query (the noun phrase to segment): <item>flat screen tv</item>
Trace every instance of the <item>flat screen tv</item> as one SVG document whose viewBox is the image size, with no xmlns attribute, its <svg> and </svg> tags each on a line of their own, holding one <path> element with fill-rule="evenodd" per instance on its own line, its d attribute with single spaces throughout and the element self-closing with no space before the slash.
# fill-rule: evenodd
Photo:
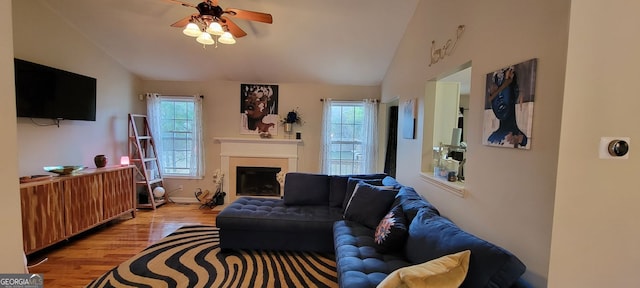
<svg viewBox="0 0 640 288">
<path fill-rule="evenodd" d="M 16 105 L 17 117 L 42 118 L 55 119 L 95 121 L 96 117 L 96 79 L 94 78 L 19 59 L 14 59 L 15 71 Z"/>
</svg>

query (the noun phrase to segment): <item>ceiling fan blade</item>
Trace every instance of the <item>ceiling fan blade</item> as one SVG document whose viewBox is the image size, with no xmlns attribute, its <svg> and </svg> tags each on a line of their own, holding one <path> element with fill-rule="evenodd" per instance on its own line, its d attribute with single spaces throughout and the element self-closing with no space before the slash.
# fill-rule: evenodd
<svg viewBox="0 0 640 288">
<path fill-rule="evenodd" d="M 221 19 L 223 23 L 221 23 L 223 26 L 226 25 L 228 30 L 234 37 L 238 38 L 243 37 L 247 35 L 248 34 L 244 31 L 231 20 L 227 17 L 222 16 Z"/>
<path fill-rule="evenodd" d="M 214 6 L 218 6 L 218 0 L 209 0 L 210 3 Z"/>
<path fill-rule="evenodd" d="M 190 3 L 185 2 L 177 0 L 163 0 L 166 2 L 171 2 L 173 3 L 183 5 L 181 6 L 196 8 L 196 6 Z"/>
<path fill-rule="evenodd" d="M 192 18 L 198 15 L 198 13 L 195 13 L 182 19 L 170 25 L 172 27 L 180 27 L 178 28 L 184 27 L 189 23 Z"/>
<path fill-rule="evenodd" d="M 271 14 L 259 12 L 250 11 L 241 9 L 232 8 L 225 10 L 225 13 L 227 13 L 237 18 L 253 21 L 255 21 L 272 24 L 273 23 L 273 19 Z"/>
</svg>

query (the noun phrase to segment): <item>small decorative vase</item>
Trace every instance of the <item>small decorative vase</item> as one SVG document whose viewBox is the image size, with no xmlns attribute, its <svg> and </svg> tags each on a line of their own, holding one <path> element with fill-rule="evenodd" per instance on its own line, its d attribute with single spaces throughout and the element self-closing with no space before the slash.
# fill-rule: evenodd
<svg viewBox="0 0 640 288">
<path fill-rule="evenodd" d="M 292 131 L 292 123 L 284 123 L 284 131 L 288 133 Z"/>
<path fill-rule="evenodd" d="M 94 158 L 94 162 L 97 168 L 100 168 L 105 167 L 108 161 L 107 157 L 106 156 L 101 154 L 102 155 L 96 155 Z"/>
</svg>

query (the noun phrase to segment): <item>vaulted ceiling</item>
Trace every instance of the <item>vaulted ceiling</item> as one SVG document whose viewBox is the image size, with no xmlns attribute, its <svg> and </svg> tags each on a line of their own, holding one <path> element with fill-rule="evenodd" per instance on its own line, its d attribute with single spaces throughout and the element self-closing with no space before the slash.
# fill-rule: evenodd
<svg viewBox="0 0 640 288">
<path fill-rule="evenodd" d="M 198 11 L 166 0 L 41 0 L 89 39 L 133 73 L 144 79 L 187 81 L 223 80 L 275 83 L 295 82 L 304 83 L 322 83 L 344 85 L 380 85 L 419 0 L 386 1 L 374 0 L 220 0 L 219 5 L 224 8 L 236 8 L 273 14 L 273 25 L 230 18 L 249 35 L 238 39 L 235 45 L 204 46 L 182 34 L 182 29 L 170 27 L 171 24 Z M 182 0 L 197 5 L 200 0 Z"/>
</svg>

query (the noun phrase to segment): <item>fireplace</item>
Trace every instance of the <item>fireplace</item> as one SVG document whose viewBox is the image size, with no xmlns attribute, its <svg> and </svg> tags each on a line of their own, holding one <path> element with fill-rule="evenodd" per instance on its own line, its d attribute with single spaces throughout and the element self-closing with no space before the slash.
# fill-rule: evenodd
<svg viewBox="0 0 640 288">
<path fill-rule="evenodd" d="M 276 167 L 256 167 L 236 166 L 236 194 L 239 196 L 280 196 L 280 185 L 276 178 L 276 174 L 280 172 L 282 168 Z"/>
<path fill-rule="evenodd" d="M 237 193 L 238 173 L 237 167 L 263 167 L 278 168 L 285 173 L 297 171 L 298 159 L 298 148 L 302 145 L 302 140 L 296 139 L 279 139 L 247 138 L 215 138 L 221 144 L 220 151 L 220 167 L 225 176 L 223 180 L 227 195 L 226 202 L 233 202 L 242 193 Z M 281 197 L 281 190 L 276 196 L 261 196 L 264 197 Z M 261 190 L 252 188 L 252 190 Z"/>
</svg>

